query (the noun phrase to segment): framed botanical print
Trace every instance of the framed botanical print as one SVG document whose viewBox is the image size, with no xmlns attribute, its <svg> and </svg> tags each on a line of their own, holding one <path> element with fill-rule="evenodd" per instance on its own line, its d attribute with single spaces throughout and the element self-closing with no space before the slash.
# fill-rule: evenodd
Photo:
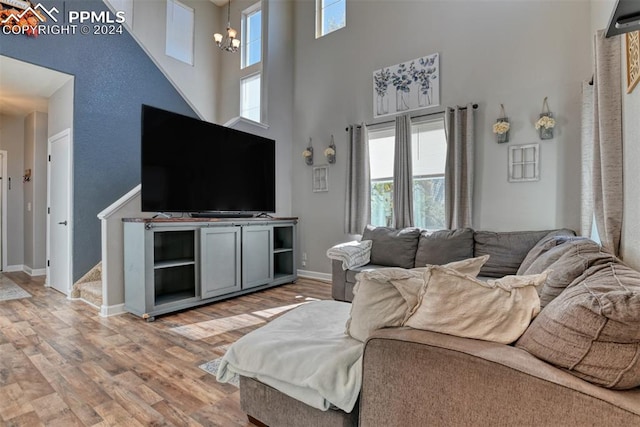
<svg viewBox="0 0 640 427">
<path fill-rule="evenodd" d="M 632 92 L 640 79 L 640 32 L 638 31 L 626 33 L 626 53 L 627 75 L 627 94 Z"/>
</svg>

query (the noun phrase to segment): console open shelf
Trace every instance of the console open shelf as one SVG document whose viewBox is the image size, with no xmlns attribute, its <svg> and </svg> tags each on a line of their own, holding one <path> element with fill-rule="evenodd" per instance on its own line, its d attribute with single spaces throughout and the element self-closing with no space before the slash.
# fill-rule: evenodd
<svg viewBox="0 0 640 427">
<path fill-rule="evenodd" d="M 125 255 L 125 310 L 150 320 L 159 315 L 296 281 L 297 273 L 295 258 L 297 218 L 269 219 L 246 218 L 224 219 L 183 218 L 171 219 L 162 218 L 154 219 L 124 219 Z"/>
</svg>

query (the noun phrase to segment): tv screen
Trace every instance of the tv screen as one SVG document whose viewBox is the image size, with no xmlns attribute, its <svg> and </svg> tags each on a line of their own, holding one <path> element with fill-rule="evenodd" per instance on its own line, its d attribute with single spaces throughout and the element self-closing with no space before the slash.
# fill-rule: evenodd
<svg viewBox="0 0 640 427">
<path fill-rule="evenodd" d="M 153 107 L 142 105 L 141 167 L 142 199 L 142 212 L 234 213 L 275 213 L 275 141 L 255 135 Z"/>
</svg>

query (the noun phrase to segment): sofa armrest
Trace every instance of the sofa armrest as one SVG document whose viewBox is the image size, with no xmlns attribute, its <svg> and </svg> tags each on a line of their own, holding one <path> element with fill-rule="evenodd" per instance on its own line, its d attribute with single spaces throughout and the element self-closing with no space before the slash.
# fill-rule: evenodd
<svg viewBox="0 0 640 427">
<path fill-rule="evenodd" d="M 346 288 L 347 270 L 343 270 L 342 265 L 342 261 L 336 260 L 332 260 L 332 299 L 339 301 L 348 301 L 346 298 Z"/>
<path fill-rule="evenodd" d="M 614 391 L 595 386 L 538 359 L 521 349 L 501 344 L 406 328 L 377 330 L 366 343 L 363 362 L 363 383 L 361 397 L 361 426 L 454 425 L 591 425 L 597 420 L 613 424 L 636 424 L 640 422 L 640 389 L 625 391 Z"/>
</svg>

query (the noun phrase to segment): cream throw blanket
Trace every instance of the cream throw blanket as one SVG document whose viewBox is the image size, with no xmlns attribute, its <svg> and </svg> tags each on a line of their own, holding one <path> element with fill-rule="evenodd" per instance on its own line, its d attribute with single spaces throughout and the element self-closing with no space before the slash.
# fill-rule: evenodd
<svg viewBox="0 0 640 427">
<path fill-rule="evenodd" d="M 240 375 L 256 379 L 308 405 L 321 410 L 328 410 L 332 404 L 346 412 L 351 412 L 357 400 L 360 391 L 362 379 L 362 357 L 364 344 L 344 334 L 344 325 L 349 317 L 350 304 L 336 301 L 318 301 L 300 306 L 236 341 L 228 350 L 221 362 L 217 375 L 218 382 L 226 382 L 236 373 Z"/>
<path fill-rule="evenodd" d="M 334 260 L 342 261 L 343 270 L 359 267 L 368 264 L 370 261 L 370 257 L 372 244 L 372 240 L 365 240 L 361 241 L 353 241 L 335 245 L 326 252 L 327 257 Z"/>
</svg>

